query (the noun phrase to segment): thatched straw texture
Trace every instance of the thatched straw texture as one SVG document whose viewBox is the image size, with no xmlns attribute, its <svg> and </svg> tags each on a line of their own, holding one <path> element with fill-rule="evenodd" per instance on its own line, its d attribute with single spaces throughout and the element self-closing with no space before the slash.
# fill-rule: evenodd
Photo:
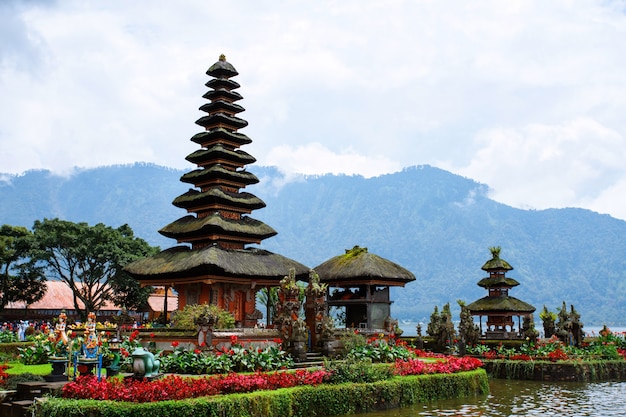
<svg viewBox="0 0 626 417">
<path fill-rule="evenodd" d="M 499 297 L 484 297 L 466 306 L 472 314 L 478 313 L 495 312 L 507 312 L 530 313 L 534 312 L 536 309 L 531 305 L 514 297 L 504 296 Z"/>
<path fill-rule="evenodd" d="M 252 173 L 247 171 L 237 171 L 229 170 L 218 164 L 207 168 L 193 170 L 181 176 L 180 180 L 183 182 L 195 184 L 202 181 L 206 181 L 217 177 L 222 178 L 226 178 L 249 185 L 258 183 L 259 179 Z"/>
<path fill-rule="evenodd" d="M 193 189 L 191 189 L 173 200 L 173 205 L 183 208 L 211 204 L 219 204 L 238 207 L 242 207 L 251 210 L 257 209 L 265 207 L 265 204 L 262 200 L 250 193 L 245 192 L 239 193 L 226 192 L 218 187 L 213 187 L 203 192 Z"/>
<path fill-rule="evenodd" d="M 352 250 L 346 250 L 345 254 L 334 257 L 314 268 L 315 272 L 320 276 L 320 282 L 341 284 L 373 281 L 380 282 L 386 281 L 387 285 L 403 285 L 408 282 L 415 280 L 414 274 L 397 264 L 374 254 L 368 252 L 366 248 L 362 248 L 355 246 Z"/>
<path fill-rule="evenodd" d="M 195 134 L 190 140 L 203 146 L 210 143 L 215 143 L 219 141 L 224 141 L 239 145 L 243 145 L 252 143 L 252 140 L 244 134 L 237 132 L 232 132 L 222 128 L 217 128 L 209 131 L 205 131 Z M 233 91 L 232 94 L 238 94 Z"/>
<path fill-rule="evenodd" d="M 209 159 L 221 157 L 233 161 L 237 161 L 243 164 L 250 164 L 256 162 L 255 158 L 246 152 L 238 149 L 236 150 L 232 150 L 228 149 L 221 144 L 217 144 L 207 149 L 201 149 L 189 154 L 185 159 L 191 162 L 199 164 Z"/>
<path fill-rule="evenodd" d="M 263 279 L 277 282 L 289 274 L 290 267 L 296 270 L 296 279 L 307 280 L 309 268 L 298 262 L 277 254 L 259 249 L 227 250 L 214 245 L 198 250 L 194 250 L 185 246 L 178 246 L 165 250 L 154 256 L 133 262 L 125 267 L 125 271 L 140 281 L 145 280 L 182 278 L 208 276 L 213 277 Z"/>
<path fill-rule="evenodd" d="M 486 271 L 501 270 L 513 270 L 513 267 L 506 261 L 500 258 L 501 247 L 489 247 L 490 251 L 492 255 L 492 259 L 488 261 L 483 265 L 481 269 Z"/>
<path fill-rule="evenodd" d="M 276 235 L 277 233 L 273 228 L 258 220 L 245 216 L 238 220 L 227 219 L 223 217 L 218 213 L 199 218 L 191 215 L 183 217 L 159 230 L 160 233 L 167 237 L 180 238 L 204 235 L 212 233 L 224 233 L 233 236 L 249 237 L 260 240 Z"/>
<path fill-rule="evenodd" d="M 497 287 L 514 287 L 520 284 L 515 279 L 502 276 L 495 276 L 493 277 L 487 277 L 480 280 L 477 285 L 484 288 Z"/>
</svg>

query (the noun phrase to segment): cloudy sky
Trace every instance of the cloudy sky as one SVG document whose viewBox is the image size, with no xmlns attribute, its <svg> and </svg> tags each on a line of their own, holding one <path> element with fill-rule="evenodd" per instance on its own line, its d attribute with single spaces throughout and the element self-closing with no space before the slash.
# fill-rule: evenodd
<svg viewBox="0 0 626 417">
<path fill-rule="evenodd" d="M 33 1 L 3 0 L 0 4 L 0 172 L 15 174 L 42 167 L 67 176 L 76 167 L 89 167 L 143 161 L 178 168 L 192 168 L 183 158 L 197 148 L 188 138 L 202 129 L 193 122 L 203 114 L 197 108 L 204 103 L 206 70 L 223 52 L 240 74 L 236 79 L 249 126 L 241 130 L 255 142 L 245 147 L 263 166 L 275 165 L 286 173 L 347 173 L 371 177 L 422 164 L 433 165 L 489 185 L 495 200 L 520 208 L 583 207 L 626 220 L 626 1 L 613 1 L 451 1 L 385 0 L 235 1 L 181 0 Z"/>
</svg>

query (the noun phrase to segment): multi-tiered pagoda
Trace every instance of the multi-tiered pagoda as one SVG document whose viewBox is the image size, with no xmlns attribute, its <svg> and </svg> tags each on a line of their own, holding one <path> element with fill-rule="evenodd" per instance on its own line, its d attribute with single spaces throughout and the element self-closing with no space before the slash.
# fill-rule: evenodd
<svg viewBox="0 0 626 417">
<path fill-rule="evenodd" d="M 297 278 L 307 280 L 309 269 L 298 262 L 270 252 L 249 246 L 277 234 L 270 226 L 248 216 L 253 210 L 265 207 L 265 203 L 258 197 L 240 190 L 259 181 L 255 175 L 245 169 L 246 165 L 255 162 L 255 158 L 238 148 L 253 141 L 238 131 L 249 124 L 237 116 L 244 108 L 235 103 L 243 98 L 235 90 L 241 86 L 230 78 L 239 74 L 223 55 L 206 72 L 212 79 L 205 84 L 210 89 L 203 97 L 211 101 L 199 108 L 207 114 L 195 122 L 206 129 L 190 139 L 202 147 L 185 158 L 198 168 L 183 175 L 180 180 L 195 187 L 174 199 L 173 204 L 186 210 L 189 214 L 162 228 L 159 233 L 177 240 L 180 245 L 128 265 L 125 270 L 144 285 L 173 287 L 179 293 L 179 309 L 188 304 L 208 303 L 217 305 L 232 312 L 238 324 L 244 327 L 254 326 L 261 315 L 255 308 L 256 293 L 260 288 L 274 286 L 294 267 Z"/>
<path fill-rule="evenodd" d="M 490 247 L 492 258 L 483 265 L 481 269 L 489 273 L 488 277 L 482 279 L 476 284 L 488 290 L 488 295 L 472 303 L 467 306 L 472 316 L 479 316 L 480 329 L 482 337 L 493 339 L 514 339 L 523 337 L 523 318 L 531 319 L 536 307 L 509 295 L 509 290 L 520 283 L 512 278 L 506 276 L 507 272 L 514 269 L 509 263 L 500 257 L 500 247 Z M 485 330 L 483 327 L 483 317 L 487 318 Z M 513 319 L 517 317 L 517 324 Z"/>
</svg>

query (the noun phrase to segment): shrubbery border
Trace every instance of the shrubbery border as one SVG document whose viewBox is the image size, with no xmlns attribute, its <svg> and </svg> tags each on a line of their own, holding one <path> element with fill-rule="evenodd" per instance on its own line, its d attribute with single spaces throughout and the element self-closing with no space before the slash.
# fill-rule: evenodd
<svg viewBox="0 0 626 417">
<path fill-rule="evenodd" d="M 49 397 L 35 403 L 33 416 L 42 417 L 136 417 L 195 417 L 200 416 L 215 417 L 236 416 L 249 417 L 291 417 L 330 416 L 375 410 L 396 408 L 439 399 L 458 398 L 484 394 L 489 392 L 487 372 L 483 368 L 471 371 L 449 374 L 434 374 L 399 377 L 373 383 L 324 384 L 316 386 L 304 386 L 267 391 L 206 397 L 185 400 L 139 403 L 87 400 L 73 400 Z"/>
<path fill-rule="evenodd" d="M 563 381 L 596 382 L 613 380 L 626 381 L 626 361 L 622 360 L 572 361 L 519 361 L 503 359 L 496 359 L 492 360 L 481 358 L 483 365 L 490 377 L 502 379 L 551 381 Z"/>
</svg>

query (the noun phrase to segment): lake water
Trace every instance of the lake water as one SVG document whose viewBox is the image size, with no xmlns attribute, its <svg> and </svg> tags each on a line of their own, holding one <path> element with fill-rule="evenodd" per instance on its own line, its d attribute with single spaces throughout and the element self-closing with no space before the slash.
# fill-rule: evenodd
<svg viewBox="0 0 626 417">
<path fill-rule="evenodd" d="M 597 417 L 626 416 L 626 382 L 580 383 L 570 382 L 547 383 L 535 381 L 525 381 L 490 379 L 490 394 L 482 396 L 420 404 L 411 407 L 356 415 L 362 417 L 426 417 L 443 416 L 458 417 L 462 416 L 473 417 L 517 417 L 538 416 L 565 417 L 592 416 Z"/>
</svg>

